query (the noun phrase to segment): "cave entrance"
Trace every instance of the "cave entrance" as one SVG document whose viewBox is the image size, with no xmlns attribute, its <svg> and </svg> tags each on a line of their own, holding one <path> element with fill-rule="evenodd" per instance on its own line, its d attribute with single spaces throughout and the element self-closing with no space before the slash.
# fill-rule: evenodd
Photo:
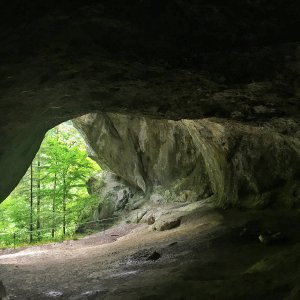
<svg viewBox="0 0 300 300">
<path fill-rule="evenodd" d="M 265 172 L 265 166 L 271 166 L 275 170 L 283 170 L 288 162 L 276 159 L 290 140 L 274 133 L 274 138 L 269 139 L 270 131 L 252 128 L 260 134 L 249 134 L 249 127 L 238 124 L 229 124 L 208 120 L 183 120 L 179 121 L 161 120 L 110 113 L 96 113 L 82 116 L 74 122 L 91 149 L 93 158 L 105 169 L 89 180 L 89 193 L 96 195 L 96 199 L 90 198 L 85 185 L 91 173 L 83 171 L 86 163 L 80 163 L 82 158 L 87 159 L 85 144 L 76 130 L 67 122 L 65 130 L 55 128 L 50 131 L 25 176 L 16 201 L 3 202 L 7 205 L 18 207 L 12 215 L 2 213 L 0 220 L 10 221 L 5 225 L 10 232 L 10 246 L 14 240 L 16 230 L 24 231 L 24 243 L 37 242 L 70 236 L 76 231 L 86 212 L 90 217 L 89 204 L 96 200 L 95 207 L 91 207 L 93 223 L 120 212 L 116 226 L 75 241 L 4 251 L 0 251 L 0 274 L 6 275 L 0 280 L 15 299 L 97 299 L 101 298 L 112 299 L 166 299 L 198 299 L 200 294 L 204 299 L 221 298 L 230 290 L 230 299 L 249 297 L 249 290 L 244 284 L 244 275 L 257 272 L 257 298 L 262 298 L 266 289 L 261 290 L 261 271 L 272 281 L 279 257 L 299 257 L 299 213 L 261 210 L 231 209 L 228 204 L 234 203 L 234 183 L 246 185 L 245 181 L 233 180 L 244 174 L 251 175 L 251 187 L 256 182 L 263 182 L 265 174 L 270 174 L 267 179 L 275 182 L 270 172 Z M 299 273 L 294 259 L 281 262 L 278 271 L 291 269 L 292 282 L 298 283 Z M 284 158 L 291 157 L 289 166 L 294 166 L 299 156 L 292 146 L 285 153 Z M 65 185 L 66 174 L 69 170 L 73 172 L 71 178 L 79 178 L 69 190 Z M 230 195 L 226 209 L 215 208 L 227 198 L 216 198 L 220 195 Z M 22 220 L 18 228 L 11 221 L 14 216 Z M 56 159 L 61 156 L 67 160 L 67 164 L 59 164 Z M 224 282 L 224 289 L 216 288 L 215 283 L 220 283 L 220 277 Z M 74 130 L 74 135 L 61 145 L 62 140 Z M 255 164 L 257 157 L 263 157 L 264 164 Z M 280 285 L 276 290 L 284 293 L 290 293 Z M 268 292 L 276 298 L 272 284 Z M 236 289 L 232 289 L 232 278 L 236 279 Z M 271 265 L 265 265 L 265 257 L 270 258 Z M 249 198 L 254 205 L 260 198 Z M 53 198 L 58 201 L 53 212 Z M 273 202 L 278 190 L 271 194 Z M 244 137 L 246 144 L 241 144 L 240 137 Z M 239 198 L 237 204 L 244 204 L 243 199 Z M 234 128 L 235 140 L 230 133 Z M 250 160 L 247 153 L 255 154 Z M 258 166 L 254 175 L 252 168 Z M 77 160 L 77 166 L 71 163 Z M 241 174 L 241 165 L 245 168 Z M 34 207 L 31 212 L 31 200 Z"/>
<path fill-rule="evenodd" d="M 38 152 L 32 162 L 26 173 L 12 193 L 0 205 L 0 247 L 23 246 L 27 244 L 49 242 L 74 237 L 78 226 L 87 220 L 96 205 L 96 199 L 87 192 L 87 181 L 92 175 L 100 170 L 99 165 L 89 158 L 86 145 L 81 135 L 73 125 L 72 121 L 68 121 L 53 128 L 47 132 Z"/>
</svg>

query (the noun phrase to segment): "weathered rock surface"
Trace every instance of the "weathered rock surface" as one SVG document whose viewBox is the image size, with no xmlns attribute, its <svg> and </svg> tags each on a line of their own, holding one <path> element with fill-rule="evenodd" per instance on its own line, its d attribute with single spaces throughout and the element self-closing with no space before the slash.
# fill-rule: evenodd
<svg viewBox="0 0 300 300">
<path fill-rule="evenodd" d="M 0 201 L 4 199 L 17 183 L 31 162 L 46 130 L 62 121 L 91 112 L 115 112 L 171 119 L 216 117 L 256 123 L 279 117 L 299 120 L 300 53 L 298 32 L 300 5 L 297 1 L 231 1 L 225 4 L 216 0 L 184 0 L 180 1 L 160 0 L 135 0 L 43 1 L 33 0 L 27 3 L 17 0 L 0 3 L 0 137 Z"/>
<path fill-rule="evenodd" d="M 106 168 L 119 176 L 132 186 L 138 188 L 151 197 L 151 201 L 159 203 L 161 201 L 169 200 L 194 201 L 207 197 L 212 194 L 209 180 L 204 161 L 200 151 L 195 144 L 185 125 L 181 122 L 155 120 L 147 118 L 129 117 L 117 114 L 94 114 L 81 117 L 75 121 L 76 126 L 82 133 L 89 147 L 93 151 L 92 155 L 101 166 Z"/>
<path fill-rule="evenodd" d="M 241 123 L 219 119 L 188 120 L 174 121 L 155 120 L 143 117 L 130 117 L 118 114 L 89 114 L 78 119 L 74 122 L 83 134 L 87 143 L 93 151 L 92 155 L 100 164 L 119 176 L 130 185 L 140 189 L 148 195 L 150 200 L 157 203 L 168 201 L 194 201 L 206 198 L 214 194 L 215 205 L 226 206 L 251 207 L 282 206 L 292 208 L 300 206 L 300 128 L 298 123 L 284 119 L 275 119 L 261 126 L 247 125 Z"/>
<path fill-rule="evenodd" d="M 180 218 L 168 217 L 170 218 L 163 218 L 156 221 L 154 226 L 153 227 L 154 230 L 163 231 L 172 229 L 177 227 L 180 226 L 181 220 Z"/>
<path fill-rule="evenodd" d="M 99 205 L 96 211 L 94 212 L 93 219 L 97 220 L 110 218 L 114 216 L 124 210 L 129 210 L 136 209 L 144 203 L 144 194 L 135 187 L 127 184 L 121 178 L 114 174 L 110 172 L 103 171 L 96 175 L 89 180 L 88 185 L 88 190 L 90 194 L 95 195 L 99 198 Z"/>
</svg>

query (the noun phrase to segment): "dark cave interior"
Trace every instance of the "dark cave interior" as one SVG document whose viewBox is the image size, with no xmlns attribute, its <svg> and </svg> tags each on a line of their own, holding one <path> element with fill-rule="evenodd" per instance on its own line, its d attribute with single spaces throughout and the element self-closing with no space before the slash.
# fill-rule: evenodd
<svg viewBox="0 0 300 300">
<path fill-rule="evenodd" d="M 157 245 L 158 249 L 176 249 L 168 256 L 171 261 L 161 261 L 156 268 L 143 265 L 145 272 L 128 279 L 129 285 L 116 288 L 119 277 L 106 277 L 104 268 L 98 281 L 92 270 L 93 261 L 100 259 L 93 251 L 89 260 L 82 259 L 83 279 L 93 278 L 93 290 L 104 280 L 107 284 L 107 292 L 92 294 L 79 294 L 80 285 L 58 297 L 66 299 L 299 299 L 300 295 L 299 219 L 300 197 L 300 52 L 299 27 L 300 4 L 295 0 L 250 0 L 246 1 L 192 0 L 122 0 L 30 1 L 13 0 L 0 3 L 0 202 L 5 199 L 23 176 L 35 155 L 47 130 L 66 120 L 73 119 L 91 150 L 91 154 L 106 170 L 104 181 L 109 185 L 113 182 L 119 191 L 130 191 L 133 196 L 128 205 L 132 211 L 147 207 L 148 215 L 141 219 L 141 227 L 148 223 L 153 230 L 143 232 L 142 249 L 126 247 L 124 240 L 116 241 L 116 260 L 122 265 L 123 258 L 120 253 L 132 258 L 132 251 L 145 251 Z M 43 299 L 31 282 L 41 274 L 42 262 L 36 259 L 30 267 L 17 261 L 0 259 L 0 279 L 13 299 L 21 299 L 22 292 L 29 299 Z M 168 231 L 160 230 L 166 222 L 168 209 L 175 219 L 180 217 L 181 225 Z M 77 269 L 66 260 L 65 266 L 73 282 L 81 278 Z M 16 263 L 22 274 L 32 274 L 24 288 L 17 273 L 9 267 Z M 90 188 L 97 194 L 110 195 L 108 190 L 100 190 L 96 184 Z M 178 249 L 165 247 L 174 239 L 178 242 Z M 54 275 L 56 266 L 53 260 L 49 267 Z M 0 298 L 5 298 L 4 289 L 0 284 Z M 109 260 L 107 266 L 118 272 Z M 178 208 L 184 202 L 188 208 Z M 184 260 L 181 268 L 175 265 Z M 60 284 L 53 279 L 53 286 Z M 201 260 L 201 253 L 207 260 Z"/>
</svg>

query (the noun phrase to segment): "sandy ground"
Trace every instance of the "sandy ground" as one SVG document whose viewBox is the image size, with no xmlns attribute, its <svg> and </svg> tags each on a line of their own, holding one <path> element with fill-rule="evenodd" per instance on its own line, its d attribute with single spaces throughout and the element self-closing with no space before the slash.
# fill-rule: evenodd
<svg viewBox="0 0 300 300">
<path fill-rule="evenodd" d="M 259 298 L 263 295 L 258 288 L 256 296 L 253 292 L 253 284 L 247 284 L 242 289 L 231 287 L 240 283 L 232 280 L 232 278 L 241 278 L 242 274 L 257 261 L 281 250 L 273 247 L 265 247 L 256 241 L 240 241 L 237 237 L 232 238 L 233 224 L 224 225 L 223 218 L 219 213 L 211 209 L 200 209 L 183 218 L 181 226 L 171 230 L 160 232 L 151 230 L 147 224 L 119 224 L 103 233 L 98 233 L 79 240 L 13 250 L 0 251 L 0 278 L 6 287 L 10 299 L 30 300 L 41 299 L 157 299 L 279 299 L 281 294 L 271 293 L 269 297 Z M 156 261 L 147 259 L 155 250 L 161 255 Z M 224 286 L 229 290 L 229 294 L 224 294 Z"/>
</svg>

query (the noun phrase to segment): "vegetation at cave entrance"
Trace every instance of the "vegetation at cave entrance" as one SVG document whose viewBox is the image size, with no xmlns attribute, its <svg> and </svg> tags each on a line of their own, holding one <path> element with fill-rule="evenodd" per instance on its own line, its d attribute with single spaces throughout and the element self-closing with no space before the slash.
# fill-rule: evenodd
<svg viewBox="0 0 300 300">
<path fill-rule="evenodd" d="M 18 185 L 8 198 L 0 205 L 0 247 L 11 246 L 17 241 L 18 244 L 22 244 L 52 240 L 57 240 L 74 234 L 78 223 L 82 222 L 91 212 L 97 204 L 96 199 L 88 194 L 86 182 L 91 177 L 94 172 L 99 170 L 99 166 L 88 157 L 84 141 L 78 132 L 71 124 L 71 121 L 60 125 L 52 129 L 47 133 L 38 153 L 24 176 Z"/>
</svg>

